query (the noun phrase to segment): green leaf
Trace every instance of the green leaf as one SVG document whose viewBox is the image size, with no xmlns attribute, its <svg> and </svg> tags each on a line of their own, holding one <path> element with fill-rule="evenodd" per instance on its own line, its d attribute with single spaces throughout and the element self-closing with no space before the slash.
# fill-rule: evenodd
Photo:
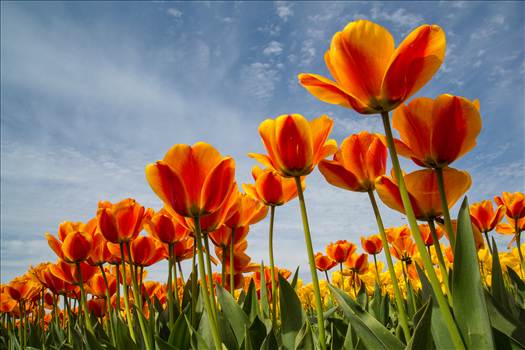
<svg viewBox="0 0 525 350">
<path fill-rule="evenodd" d="M 256 289 L 253 278 L 250 283 L 246 297 L 242 308 L 245 313 L 248 317 L 250 324 L 251 324 L 259 312 L 259 305 L 257 296 Z"/>
<path fill-rule="evenodd" d="M 183 313 L 181 313 L 175 323 L 172 329 L 167 343 L 176 348 L 181 349 L 185 349 L 189 348 L 191 339 L 190 332 L 186 322 L 186 315 Z"/>
<path fill-rule="evenodd" d="M 249 332 L 247 327 L 245 327 L 244 334 L 245 334 L 244 339 L 245 340 L 241 347 L 242 350 L 253 350 L 252 343 Z"/>
<path fill-rule="evenodd" d="M 303 325 L 300 331 L 297 335 L 295 342 L 295 349 L 308 350 L 313 349 L 315 348 L 314 344 L 314 340 L 312 334 L 310 323 L 307 319 Z"/>
<path fill-rule="evenodd" d="M 287 349 L 293 349 L 295 345 L 295 340 L 303 324 L 306 320 L 306 315 L 302 307 L 302 305 L 293 287 L 279 274 L 279 290 L 281 318 L 281 335 L 283 346 Z"/>
<path fill-rule="evenodd" d="M 495 301 L 498 306 L 514 317 L 518 317 L 518 313 L 517 310 L 512 303 L 513 299 L 511 295 L 507 291 L 505 285 L 501 268 L 497 246 L 493 237 L 492 238 L 492 265 L 491 294 Z"/>
<path fill-rule="evenodd" d="M 362 281 L 357 295 L 356 300 L 367 312 L 368 310 L 368 297 L 365 285 Z"/>
<path fill-rule="evenodd" d="M 278 349 L 279 347 L 276 337 L 273 331 L 272 329 L 266 337 L 260 348 L 262 350 L 271 350 Z"/>
<path fill-rule="evenodd" d="M 415 325 L 414 333 L 411 338 L 407 345 L 406 350 L 431 349 L 432 347 L 431 323 L 432 305 L 432 299 L 429 299 L 427 303 L 423 307 L 419 309 L 414 317 L 416 326 Z"/>
<path fill-rule="evenodd" d="M 487 293 L 485 293 L 486 301 L 492 326 L 500 332 L 508 337 L 525 348 L 525 325 L 516 318 L 515 318 L 510 314 L 505 312 L 503 308 L 499 306 L 499 303 L 492 297 Z"/>
<path fill-rule="evenodd" d="M 267 336 L 267 329 L 265 325 L 261 320 L 259 317 L 256 317 L 249 329 L 249 333 L 253 349 L 259 349 Z"/>
<path fill-rule="evenodd" d="M 176 347 L 171 345 L 167 342 L 163 340 L 158 336 L 156 336 L 155 339 L 156 343 L 156 347 L 160 350 L 178 350 L 180 349 Z"/>
<path fill-rule="evenodd" d="M 431 314 L 431 330 L 435 345 L 437 349 L 453 349 L 454 345 L 447 327 L 440 310 L 433 291 L 429 281 L 426 275 L 416 262 L 416 268 L 421 282 L 422 288 L 423 300 L 432 299 L 432 305 L 433 311 Z"/>
<path fill-rule="evenodd" d="M 200 334 L 192 327 L 190 322 L 186 316 L 185 319 L 189 330 L 190 331 L 191 341 L 191 347 L 194 349 L 205 350 L 209 350 L 208 344 L 206 342 Z"/>
<path fill-rule="evenodd" d="M 490 323 L 482 287 L 477 255 L 467 199 L 465 198 L 461 206 L 458 218 L 456 241 L 454 256 L 454 269 L 452 289 L 454 315 L 467 348 L 470 349 L 493 349 L 494 345 Z"/>
<path fill-rule="evenodd" d="M 219 285 L 216 286 L 218 300 L 223 312 L 233 331 L 237 340 L 237 344 L 242 344 L 244 338 L 245 328 L 249 325 L 249 321 L 248 317 L 242 309 L 236 302 L 229 292 Z"/>
<path fill-rule="evenodd" d="M 296 289 L 297 285 L 298 278 L 299 274 L 299 266 L 297 267 L 292 279 L 291 286 L 294 289 Z"/>
<path fill-rule="evenodd" d="M 260 299 L 261 313 L 262 317 L 267 318 L 271 317 L 270 316 L 270 311 L 268 295 L 267 285 L 264 272 L 265 268 L 263 262 L 261 262 L 261 267 L 260 272 L 261 278 Z"/>
<path fill-rule="evenodd" d="M 329 287 L 340 306 L 344 314 L 349 321 L 359 337 L 367 348 L 372 349 L 382 349 L 389 350 L 404 349 L 404 345 L 386 328 L 377 320 L 354 301 L 343 291 L 330 285 Z"/>
</svg>

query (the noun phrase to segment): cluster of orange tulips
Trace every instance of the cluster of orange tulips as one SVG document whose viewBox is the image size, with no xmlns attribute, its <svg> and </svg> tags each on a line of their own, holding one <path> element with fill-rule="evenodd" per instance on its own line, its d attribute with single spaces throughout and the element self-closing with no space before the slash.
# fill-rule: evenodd
<svg viewBox="0 0 525 350">
<path fill-rule="evenodd" d="M 449 166 L 473 149 L 482 126 L 479 101 L 447 94 L 432 98 L 418 97 L 406 102 L 433 77 L 445 58 L 445 32 L 437 25 L 424 25 L 411 32 L 397 48 L 391 34 L 378 24 L 363 20 L 352 22 L 334 36 L 324 58 L 333 80 L 314 74 L 299 74 L 299 83 L 319 100 L 348 108 L 365 115 L 381 115 L 385 135 L 363 131 L 349 136 L 339 145 L 329 138 L 334 121 L 325 115 L 309 121 L 299 114 L 287 114 L 261 122 L 259 132 L 267 154 L 248 154 L 264 167 L 255 166 L 252 171 L 254 183 L 242 185 L 242 194 L 235 180 L 235 162 L 207 143 L 175 144 L 162 159 L 145 167 L 147 181 L 164 206 L 156 212 L 129 198 L 117 203 L 100 202 L 95 217 L 87 223 L 65 222 L 59 225 L 58 236 L 45 235 L 59 262 L 40 264 L 2 287 L 0 309 L 3 316 L 2 329 L 13 336 L 6 338 L 22 347 L 31 346 L 34 325 L 42 329 L 42 344 L 47 344 L 44 330 L 54 325 L 67 329 L 65 343 L 75 344 L 73 325 L 80 325 L 87 345 L 98 336 L 107 338 L 103 348 L 122 348 L 131 345 L 151 350 L 157 348 L 276 348 L 335 348 L 338 335 L 328 310 L 344 320 L 343 343 L 357 339 L 367 348 L 402 348 L 422 339 L 420 321 L 434 311 L 444 336 L 456 349 L 495 347 L 491 327 L 484 322 L 487 309 L 483 288 L 495 288 L 493 264 L 525 273 L 520 236 L 525 227 L 525 195 L 518 192 L 495 197 L 496 207 L 488 200 L 463 208 L 457 221 L 451 218 L 449 209 L 472 187 L 470 174 Z M 325 254 L 314 254 L 304 195 L 306 178 L 317 166 L 328 183 L 345 190 L 367 193 L 379 233 L 360 240 L 364 253 L 357 254 L 357 245 L 343 239 L 327 246 Z M 275 209 L 298 197 L 312 283 L 302 286 L 296 274 L 291 284 L 287 281 L 292 272 L 275 267 L 273 243 Z M 254 263 L 247 253 L 249 228 L 269 214 L 269 267 Z M 354 303 L 364 295 L 389 303 L 391 295 L 396 317 L 387 317 L 382 324 Z M 375 195 L 387 206 L 407 216 L 408 226 L 385 229 Z M 488 234 L 494 230 L 503 234 L 512 234 L 517 248 L 508 253 L 500 253 Z M 146 281 L 147 267 L 168 260 L 167 283 Z M 400 167 L 398 154 L 411 160 L 423 169 L 405 174 Z M 463 304 L 464 300 L 482 316 L 477 324 Z M 191 260 L 191 275 L 186 281 L 180 263 Z M 296 304 L 300 302 L 316 321 L 310 321 Z M 422 290 L 430 295 L 434 305 L 418 294 Z M 445 235 L 451 245 L 444 247 L 439 241 Z M 317 270 L 325 273 L 326 281 L 319 281 Z M 388 152 L 392 167 L 390 177 L 387 171 Z M 373 256 L 374 269 L 369 267 L 368 256 Z M 263 335 L 253 333 L 262 323 Z M 338 270 L 329 278 L 328 271 L 337 266 Z M 427 338 L 437 346 L 443 340 Z M 392 135 L 392 127 L 399 133 L 399 140 Z M 212 265 L 220 265 L 220 273 L 214 272 Z"/>
</svg>

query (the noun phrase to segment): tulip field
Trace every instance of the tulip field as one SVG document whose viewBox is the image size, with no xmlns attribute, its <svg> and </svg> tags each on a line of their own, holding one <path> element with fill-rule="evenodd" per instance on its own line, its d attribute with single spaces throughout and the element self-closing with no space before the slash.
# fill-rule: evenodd
<svg viewBox="0 0 525 350">
<path fill-rule="evenodd" d="M 330 77 L 309 73 L 298 74 L 298 84 L 311 93 L 304 96 L 356 111 L 364 118 L 381 118 L 383 133 L 358 130 L 338 145 L 330 136 L 335 122 L 327 115 L 316 117 L 286 114 L 261 122 L 258 131 L 266 154 L 248 153 L 253 160 L 252 183 L 236 183 L 236 162 L 208 143 L 176 144 L 149 164 L 144 164 L 147 183 L 164 207 L 157 212 L 129 198 L 113 203 L 103 200 L 93 204 L 92 220 L 85 222 L 62 221 L 57 232 L 44 235 L 57 260 L 28 267 L 27 272 L 0 287 L 0 349 L 160 349 L 357 349 L 525 349 L 525 247 L 520 238 L 525 229 L 525 195 L 512 189 L 477 203 L 469 203 L 466 194 L 473 182 L 468 169 L 455 169 L 454 162 L 474 149 L 482 128 L 483 102 L 443 93 L 434 98 L 412 96 L 431 81 L 446 59 L 445 30 L 437 25 L 423 25 L 412 30 L 397 46 L 388 29 L 365 19 L 351 22 L 334 34 L 324 57 Z M 305 192 L 309 189 L 308 176 L 318 170 L 327 182 L 340 190 L 359 192 L 369 205 L 368 218 L 378 228 L 356 241 L 334 236 L 321 253 L 313 249 Z M 309 280 L 302 281 L 295 266 L 276 266 L 274 256 L 275 216 L 292 200 L 300 205 L 295 219 L 302 224 L 307 251 L 298 252 L 308 259 Z M 267 256 L 262 263 L 251 259 L 249 228 L 267 217 Z M 406 218 L 406 226 L 384 227 L 382 208 L 398 212 Z M 168 268 L 164 281 L 148 279 L 148 268 L 165 264 Z M 410 173 L 401 169 L 399 157 L 408 158 L 418 169 Z M 495 243 L 497 234 L 506 239 L 506 247 Z M 451 216 L 450 207 L 461 206 L 457 217 Z"/>
</svg>

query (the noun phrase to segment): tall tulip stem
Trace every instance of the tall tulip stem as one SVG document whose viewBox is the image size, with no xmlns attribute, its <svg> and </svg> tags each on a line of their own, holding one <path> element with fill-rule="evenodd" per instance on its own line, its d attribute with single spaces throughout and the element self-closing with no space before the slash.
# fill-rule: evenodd
<svg viewBox="0 0 525 350">
<path fill-rule="evenodd" d="M 195 238 L 197 242 L 198 264 L 201 286 L 201 294 L 204 300 L 204 305 L 209 318 L 210 319 L 212 336 L 214 341 L 215 346 L 217 350 L 221 350 L 222 348 L 216 321 L 213 314 L 209 292 L 207 285 L 204 258 L 203 253 L 202 236 L 200 223 L 200 219 L 197 215 L 194 219 L 195 233 Z"/>
<path fill-rule="evenodd" d="M 209 239 L 207 234 L 202 238 L 204 239 L 206 254 L 206 260 L 207 270 L 210 287 L 210 299 L 212 308 L 213 316 L 215 320 L 216 325 L 218 321 L 218 313 L 216 304 L 215 291 L 213 277 L 213 271 L 212 271 L 210 255 L 211 254 L 209 246 Z"/>
<path fill-rule="evenodd" d="M 487 244 L 488 249 L 491 255 L 492 255 L 492 248 L 491 243 L 489 237 L 488 231 L 486 230 L 485 229 L 484 234 Z"/>
<path fill-rule="evenodd" d="M 383 250 L 387 261 L 387 265 L 394 292 L 394 296 L 398 310 L 400 319 L 400 323 L 406 340 L 411 339 L 410 330 L 408 324 L 408 320 L 403 300 L 396 275 L 392 258 L 389 248 L 389 246 L 382 218 L 375 198 L 374 192 L 371 190 L 367 192 L 373 209 L 380 235 L 383 246 Z"/>
<path fill-rule="evenodd" d="M 397 153 L 395 148 L 393 135 L 391 129 L 388 111 L 381 114 L 392 164 L 398 184 L 399 190 L 410 228 L 430 281 L 440 309 L 456 349 L 466 349 L 458 328 L 455 322 L 447 301 L 441 289 L 439 281 L 433 267 L 431 259 L 426 249 L 421 235 L 405 184 Z"/>
<path fill-rule="evenodd" d="M 86 295 L 83 283 L 83 279 L 81 270 L 80 263 L 76 263 L 77 277 L 79 281 L 79 285 L 81 294 L 81 301 L 82 307 L 84 311 L 84 317 L 86 325 L 88 331 L 94 334 L 93 325 L 92 326 L 89 310 L 87 306 Z"/>
<path fill-rule="evenodd" d="M 435 171 L 438 183 L 438 187 L 439 191 L 442 208 L 444 221 L 445 223 L 445 228 L 449 236 L 449 239 L 452 249 L 455 249 L 455 234 L 452 226 L 445 189 L 444 185 L 443 172 L 442 168 L 439 167 L 434 169 Z"/>
<path fill-rule="evenodd" d="M 174 324 L 174 315 L 173 302 L 172 283 L 172 279 L 173 257 L 173 243 L 169 243 L 171 244 L 168 244 L 169 255 L 168 264 L 168 272 L 167 291 L 168 303 L 169 325 L 170 330 Z"/>
<path fill-rule="evenodd" d="M 275 325 L 277 312 L 276 307 L 277 305 L 275 279 L 275 270 L 273 250 L 273 233 L 274 223 L 275 207 L 273 204 L 270 208 L 270 212 L 269 235 L 269 254 L 271 278 L 272 304 L 272 320 Z"/>
<path fill-rule="evenodd" d="M 125 255 L 123 243 L 120 243 L 121 259 L 122 257 L 123 283 L 124 299 L 126 316 L 128 327 L 132 340 L 136 343 L 136 336 L 134 330 L 131 314 L 129 306 L 129 294 L 127 282 L 127 275 L 125 261 Z M 118 269 L 117 272 L 118 274 Z"/>
<path fill-rule="evenodd" d="M 317 319 L 318 323 L 319 337 L 319 342 L 322 350 L 326 350 L 325 331 L 324 327 L 323 306 L 321 298 L 320 290 L 315 261 L 312 244 L 310 231 L 307 214 L 304 196 L 300 177 L 296 176 L 295 179 L 300 205 L 303 227 L 309 262 L 310 270 L 312 278 L 312 282 L 314 289 L 314 293 L 316 304 Z"/>
</svg>

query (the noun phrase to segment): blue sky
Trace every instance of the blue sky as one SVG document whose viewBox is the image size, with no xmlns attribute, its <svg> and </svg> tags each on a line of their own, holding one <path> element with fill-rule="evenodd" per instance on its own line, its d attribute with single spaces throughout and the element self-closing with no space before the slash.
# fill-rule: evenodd
<svg viewBox="0 0 525 350">
<path fill-rule="evenodd" d="M 171 145 L 204 140 L 236 159 L 238 183 L 250 181 L 250 169 L 255 163 L 245 153 L 263 151 L 256 127 L 264 119 L 286 113 L 301 113 L 310 119 L 326 113 L 336 121 L 332 135 L 340 143 L 347 135 L 363 130 L 382 131 L 378 117 L 363 117 L 349 110 L 319 102 L 298 85 L 296 77 L 299 72 L 327 73 L 322 58 L 332 35 L 350 21 L 365 18 L 389 28 L 398 44 L 412 29 L 423 23 L 441 24 L 447 35 L 447 54 L 442 68 L 418 95 L 433 97 L 445 92 L 480 99 L 483 124 L 477 147 L 453 166 L 470 171 L 474 181 L 468 195 L 471 202 L 491 198 L 502 191 L 524 191 L 525 113 L 524 4 L 519 2 L 400 2 L 396 3 L 320 2 L 291 3 L 249 2 L 237 3 L 183 2 L 1 2 L 1 280 L 5 282 L 24 272 L 29 264 L 56 259 L 43 237 L 45 232 L 55 233 L 61 220 L 85 221 L 94 216 L 99 199 L 115 201 L 131 196 L 143 204 L 158 209 L 160 204 L 143 177 L 145 165 L 161 158 Z M 375 223 L 366 195 L 339 190 L 328 185 L 316 170 L 308 179 L 306 197 L 316 252 L 337 238 L 358 241 L 359 236 L 376 233 Z M 276 210 L 276 263 L 292 270 L 298 265 L 307 273 L 306 254 L 297 202 Z M 248 250 L 255 261 L 267 260 L 267 220 L 251 228 Z M 401 215 L 382 207 L 387 227 L 405 223 Z M 156 266 L 150 273 L 150 278 L 163 279 L 165 266 Z"/>
</svg>

